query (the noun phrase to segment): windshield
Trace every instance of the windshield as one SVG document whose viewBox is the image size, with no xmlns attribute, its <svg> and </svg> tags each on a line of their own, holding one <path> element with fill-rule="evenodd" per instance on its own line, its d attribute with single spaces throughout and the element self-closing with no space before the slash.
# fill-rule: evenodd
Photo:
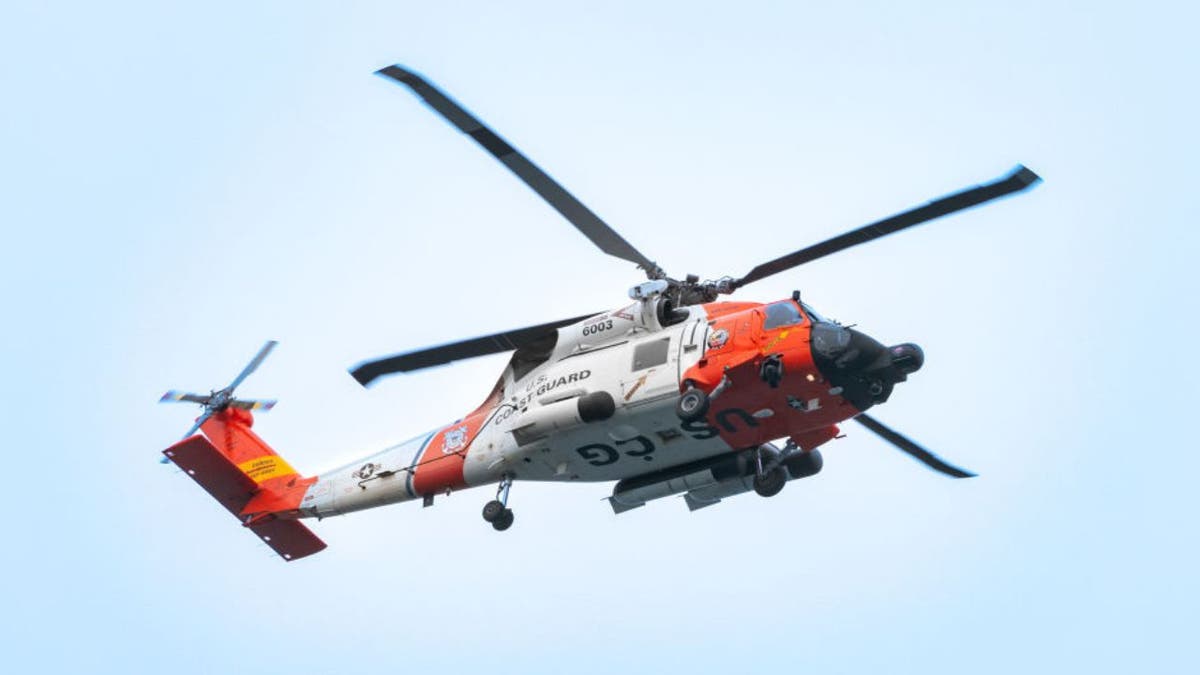
<svg viewBox="0 0 1200 675">
<path fill-rule="evenodd" d="M 812 307 L 804 303 L 801 303 L 802 308 L 809 317 L 812 322 L 817 323 L 833 323 L 814 310 Z"/>
<path fill-rule="evenodd" d="M 783 326 L 799 324 L 803 322 L 803 317 L 795 303 L 788 301 L 782 301 L 765 306 L 765 316 L 764 329 L 769 330 Z"/>
</svg>

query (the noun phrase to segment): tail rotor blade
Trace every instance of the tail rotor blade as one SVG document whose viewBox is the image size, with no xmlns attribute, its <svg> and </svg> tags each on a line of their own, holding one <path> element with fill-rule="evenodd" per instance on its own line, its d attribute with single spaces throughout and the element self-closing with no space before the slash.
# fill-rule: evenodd
<svg viewBox="0 0 1200 675">
<path fill-rule="evenodd" d="M 197 403 L 203 405 L 208 404 L 211 400 L 211 396 L 180 392 L 172 390 L 165 393 L 160 399 L 159 403 L 176 402 L 184 402 Z"/>
<path fill-rule="evenodd" d="M 895 431 L 866 414 L 860 414 L 855 419 L 864 426 L 910 456 L 936 471 L 955 478 L 965 478 L 977 476 L 975 474 L 950 464 L 911 440 Z"/>
<path fill-rule="evenodd" d="M 235 399 L 230 401 L 229 406 L 235 408 L 251 411 L 260 410 L 265 412 L 271 410 L 276 404 L 277 400 L 243 400 Z"/>
<path fill-rule="evenodd" d="M 238 386 L 251 374 L 257 369 L 278 343 L 277 341 L 271 340 L 265 344 L 251 361 L 226 389 L 226 391 L 232 391 Z"/>
<path fill-rule="evenodd" d="M 186 439 L 195 434 L 199 430 L 203 423 L 207 421 L 214 414 L 213 411 L 207 410 L 196 420 L 194 424 L 182 438 Z"/>
</svg>

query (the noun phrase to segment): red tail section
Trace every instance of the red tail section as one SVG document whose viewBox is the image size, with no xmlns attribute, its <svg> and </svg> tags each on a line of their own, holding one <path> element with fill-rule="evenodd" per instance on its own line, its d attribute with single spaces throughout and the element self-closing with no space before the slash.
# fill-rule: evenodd
<svg viewBox="0 0 1200 675">
<path fill-rule="evenodd" d="M 250 429 L 253 419 L 250 413 L 237 409 L 227 409 L 209 419 L 201 427 L 206 437 L 192 436 L 168 448 L 163 453 L 182 469 L 246 526 L 286 560 L 295 560 L 323 550 L 327 546 L 305 526 L 294 519 L 299 513 L 298 507 L 306 490 L 316 479 L 302 477 Z"/>
</svg>

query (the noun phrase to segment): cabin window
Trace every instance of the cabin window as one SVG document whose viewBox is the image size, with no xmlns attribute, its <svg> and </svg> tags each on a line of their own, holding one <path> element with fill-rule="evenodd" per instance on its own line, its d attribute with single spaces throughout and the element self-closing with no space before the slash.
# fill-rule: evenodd
<svg viewBox="0 0 1200 675">
<path fill-rule="evenodd" d="M 670 337 L 641 343 L 634 348 L 633 370 L 636 371 L 664 364 L 668 359 Z"/>
<path fill-rule="evenodd" d="M 765 316 L 764 329 L 769 330 L 785 326 L 799 324 L 803 322 L 803 316 L 799 308 L 795 303 L 788 301 L 784 301 L 771 304 L 765 307 Z"/>
</svg>

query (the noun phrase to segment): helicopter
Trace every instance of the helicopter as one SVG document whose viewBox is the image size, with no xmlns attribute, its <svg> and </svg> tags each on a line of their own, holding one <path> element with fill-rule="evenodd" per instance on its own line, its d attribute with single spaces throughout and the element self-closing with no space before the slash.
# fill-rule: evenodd
<svg viewBox="0 0 1200 675">
<path fill-rule="evenodd" d="M 670 496 L 681 496 L 690 511 L 706 508 L 743 493 L 774 497 L 791 481 L 816 475 L 824 465 L 820 447 L 841 435 L 840 425 L 852 419 L 911 457 L 952 479 L 976 475 L 948 462 L 866 413 L 923 366 L 924 352 L 914 343 L 887 345 L 861 331 L 824 318 L 798 292 L 766 303 L 720 299 L 754 282 L 887 235 L 1031 188 L 1042 179 L 1022 165 L 993 182 L 977 185 L 758 265 L 742 276 L 703 281 L 697 276 L 671 277 L 518 150 L 425 78 L 398 64 L 376 73 L 410 89 L 438 114 L 485 149 L 605 253 L 635 264 L 647 278 L 628 290 L 629 302 L 620 307 L 364 361 L 349 371 L 365 388 L 383 378 L 490 354 L 511 352 L 510 360 L 483 403 L 461 419 L 317 476 L 302 476 L 252 430 L 254 410 L 269 410 L 276 402 L 236 399 L 234 390 L 261 365 L 276 343 L 268 342 L 228 386 L 205 395 L 168 391 L 160 401 L 200 403 L 204 410 L 184 439 L 163 451 L 164 461 L 176 464 L 286 561 L 299 559 L 326 548 L 301 519 L 321 519 L 408 500 L 431 506 L 437 496 L 492 484 L 497 492 L 482 507 L 482 519 L 498 532 L 515 523 L 509 497 L 516 481 L 616 482 L 608 502 L 616 515 Z"/>
</svg>

